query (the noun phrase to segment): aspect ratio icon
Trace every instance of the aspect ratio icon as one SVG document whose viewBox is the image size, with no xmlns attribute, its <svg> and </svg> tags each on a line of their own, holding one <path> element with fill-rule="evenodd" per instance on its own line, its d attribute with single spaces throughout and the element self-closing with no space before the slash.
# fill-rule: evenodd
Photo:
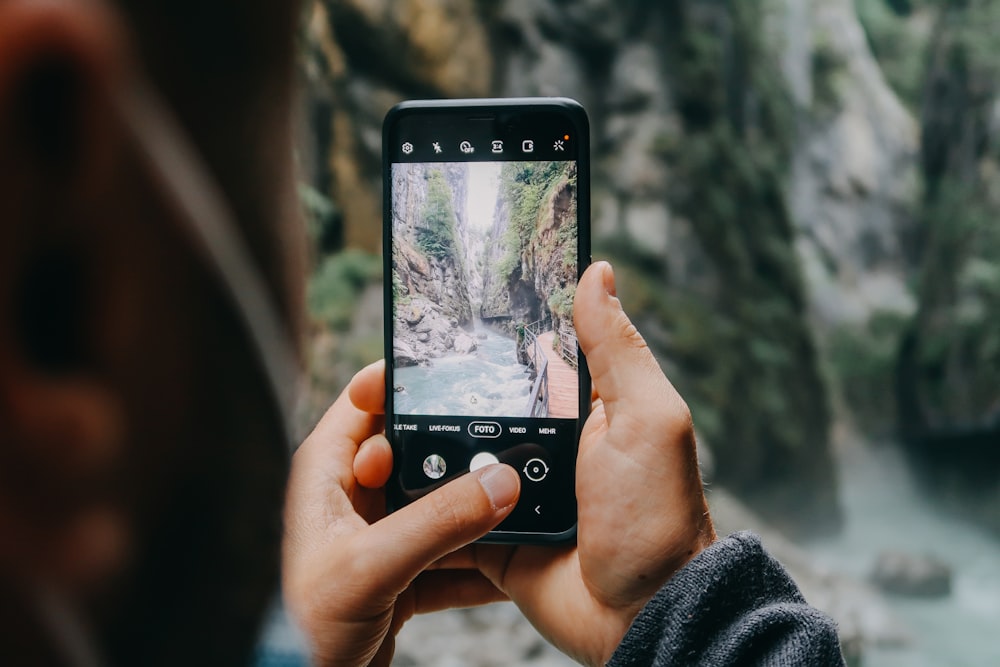
<svg viewBox="0 0 1000 667">
<path fill-rule="evenodd" d="M 492 152 L 496 154 L 503 153 L 504 147 L 503 141 L 499 140 L 493 140 L 492 143 Z"/>
<path fill-rule="evenodd" d="M 404 142 L 401 147 L 403 154 L 409 155 L 413 153 L 414 147 L 412 143 L 408 142 Z"/>
<path fill-rule="evenodd" d="M 474 153 L 474 148 L 469 141 L 462 141 L 459 147 L 462 153 L 466 154 L 470 154 Z"/>
</svg>

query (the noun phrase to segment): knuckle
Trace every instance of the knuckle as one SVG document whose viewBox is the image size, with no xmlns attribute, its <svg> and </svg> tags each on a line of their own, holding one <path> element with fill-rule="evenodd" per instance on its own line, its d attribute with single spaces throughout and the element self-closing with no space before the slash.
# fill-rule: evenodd
<svg viewBox="0 0 1000 667">
<path fill-rule="evenodd" d="M 466 511 L 464 511 L 465 503 L 459 503 L 450 493 L 441 492 L 433 493 L 427 496 L 429 503 L 429 509 L 432 513 L 435 524 L 445 531 L 450 534 L 463 532 L 467 527 Z"/>
<path fill-rule="evenodd" d="M 617 337 L 627 345 L 639 349 L 643 349 L 648 347 L 646 341 L 627 315 L 623 311 L 619 311 L 613 324 L 613 330 Z"/>
</svg>

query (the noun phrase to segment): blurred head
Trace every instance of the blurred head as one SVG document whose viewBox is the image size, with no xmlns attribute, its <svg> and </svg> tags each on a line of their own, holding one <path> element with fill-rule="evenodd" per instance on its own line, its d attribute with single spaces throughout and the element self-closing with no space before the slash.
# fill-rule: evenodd
<svg viewBox="0 0 1000 667">
<path fill-rule="evenodd" d="M 248 331 L 213 265 L 192 241 L 189 224 L 155 169 L 185 169 L 184 164 L 152 165 L 133 133 L 145 123 L 131 124 L 121 102 L 157 90 L 159 110 L 176 119 L 177 132 L 165 140 L 191 144 L 195 161 L 232 212 L 254 265 L 289 332 L 297 333 L 301 295 L 301 241 L 294 215 L 290 121 L 296 2 L 260 0 L 0 0 L 0 657 L 37 655 L 39 662 L 58 661 L 61 649 L 39 606 L 40 595 L 67 600 L 107 659 L 122 664 L 229 664 L 244 660 L 256 632 L 261 610 L 276 587 L 280 513 L 288 452 L 277 409 Z"/>
</svg>

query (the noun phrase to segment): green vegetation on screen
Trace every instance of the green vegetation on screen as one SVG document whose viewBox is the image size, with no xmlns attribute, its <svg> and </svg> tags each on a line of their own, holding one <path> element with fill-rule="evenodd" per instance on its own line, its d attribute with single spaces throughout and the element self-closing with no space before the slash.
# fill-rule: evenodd
<svg viewBox="0 0 1000 667">
<path fill-rule="evenodd" d="M 499 263 L 498 274 L 506 282 L 520 264 L 523 251 L 537 238 L 537 225 L 545 204 L 556 191 L 572 180 L 569 175 L 573 163 L 567 162 L 515 162 L 505 163 L 501 171 L 501 193 L 510 209 L 510 223 L 501 240 L 505 252 Z M 559 241 L 572 241 L 565 252 L 571 255 L 570 261 L 575 262 L 575 256 L 577 231 L 575 225 L 564 225 L 560 231 Z M 564 265 L 568 261 L 564 255 Z"/>
<path fill-rule="evenodd" d="M 452 196 L 445 177 L 440 170 L 430 170 L 427 176 L 428 194 L 422 213 L 422 224 L 417 230 L 417 246 L 426 256 L 441 259 L 448 257 L 455 252 L 455 230 L 454 226 L 455 212 L 452 203 Z"/>
</svg>

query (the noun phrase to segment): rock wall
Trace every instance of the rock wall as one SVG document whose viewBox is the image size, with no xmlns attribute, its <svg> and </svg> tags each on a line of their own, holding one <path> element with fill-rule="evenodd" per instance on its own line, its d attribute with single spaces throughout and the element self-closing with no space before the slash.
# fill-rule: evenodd
<svg viewBox="0 0 1000 667">
<path fill-rule="evenodd" d="M 903 336 L 897 369 L 900 429 L 929 484 L 951 499 L 964 499 L 972 513 L 981 516 L 992 529 L 1000 534 L 1000 326 L 1000 161 L 1000 59 L 995 50 L 995 27 L 1000 18 L 1000 8 L 993 3 L 972 2 L 949 7 L 942 15 L 930 49 L 925 101 L 922 113 L 923 137 L 921 163 L 926 186 L 922 204 L 920 247 L 922 262 L 918 290 L 918 310 Z"/>
<path fill-rule="evenodd" d="M 321 188 L 342 205 L 345 244 L 377 249 L 381 117 L 394 102 L 413 97 L 568 95 L 587 106 L 592 124 L 595 255 L 617 261 L 623 299 L 676 385 L 690 401 L 698 427 L 718 456 L 717 482 L 735 489 L 770 519 L 798 532 L 838 525 L 828 434 L 830 394 L 817 349 L 832 328 L 863 323 L 879 312 L 913 313 L 916 302 L 908 288 L 916 271 L 919 126 L 882 77 L 850 0 L 662 0 L 506 0 L 484 4 L 471 0 L 324 0 L 315 4 L 308 39 L 310 70 L 329 92 L 315 105 L 330 112 L 314 114 L 314 136 L 327 138 L 315 160 Z M 531 285 L 531 293 L 552 292 L 553 286 Z"/>
<path fill-rule="evenodd" d="M 917 226 L 915 204 L 921 192 L 917 161 L 920 148 L 920 132 L 916 119 L 887 84 L 856 15 L 853 0 L 784 0 L 783 25 L 777 34 L 783 47 L 780 61 L 795 104 L 795 135 L 788 202 L 797 230 L 796 246 L 809 292 L 810 312 L 821 328 L 866 322 L 873 314 L 887 311 L 912 315 L 916 305 L 908 284 L 914 274 L 916 261 L 914 243 Z"/>
<path fill-rule="evenodd" d="M 549 165 L 545 174 L 530 175 L 525 163 L 506 163 L 501 173 L 502 184 L 495 208 L 493 225 L 488 233 L 483 265 L 483 315 L 509 314 L 511 326 L 544 320 L 557 329 L 562 322 L 572 327 L 572 302 L 578 270 L 576 258 L 577 238 L 577 222 L 576 165 L 569 163 Z M 527 198 L 517 191 L 525 187 L 544 187 L 536 198 Z M 518 202 L 529 201 L 521 206 L 526 210 L 519 210 Z M 518 215 L 528 219 L 519 220 Z"/>
<path fill-rule="evenodd" d="M 399 365 L 415 365 L 456 350 L 456 347 L 468 348 L 469 337 L 462 331 L 473 323 L 463 238 L 468 224 L 466 212 L 467 172 L 458 165 L 437 165 L 410 164 L 396 166 L 393 172 L 393 273 L 391 277 L 396 305 L 393 315 L 396 334 L 394 355 Z"/>
</svg>

